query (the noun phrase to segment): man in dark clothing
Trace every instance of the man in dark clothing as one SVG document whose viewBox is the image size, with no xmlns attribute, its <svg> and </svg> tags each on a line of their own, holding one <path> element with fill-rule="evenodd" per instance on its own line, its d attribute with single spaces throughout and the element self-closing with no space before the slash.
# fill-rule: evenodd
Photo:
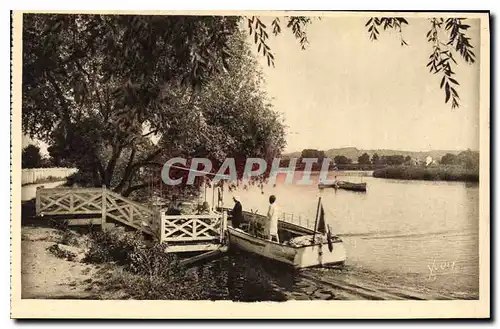
<svg viewBox="0 0 500 329">
<path fill-rule="evenodd" d="M 235 203 L 234 207 L 231 214 L 232 216 L 232 220 L 231 220 L 233 228 L 238 228 L 240 224 L 243 220 L 243 212 L 241 203 L 238 196 L 233 196 L 233 199 Z"/>
</svg>

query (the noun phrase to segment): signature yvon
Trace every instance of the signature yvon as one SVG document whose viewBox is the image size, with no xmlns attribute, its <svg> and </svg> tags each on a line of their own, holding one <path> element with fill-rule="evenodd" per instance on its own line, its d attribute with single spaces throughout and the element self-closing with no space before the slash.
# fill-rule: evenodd
<svg viewBox="0 0 500 329">
<path fill-rule="evenodd" d="M 448 261 L 436 262 L 436 258 L 435 260 L 434 258 L 432 264 L 427 265 L 429 271 L 428 280 L 433 281 L 436 279 L 437 275 L 448 274 L 455 272 L 457 269 L 457 260 L 453 261 Z"/>
</svg>

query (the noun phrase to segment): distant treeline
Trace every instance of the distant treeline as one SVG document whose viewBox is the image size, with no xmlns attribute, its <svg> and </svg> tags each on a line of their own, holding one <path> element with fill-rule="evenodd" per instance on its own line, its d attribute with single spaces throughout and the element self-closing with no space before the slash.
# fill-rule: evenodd
<svg viewBox="0 0 500 329">
<path fill-rule="evenodd" d="M 372 170 L 390 165 L 401 165 L 406 163 L 409 164 L 412 160 L 410 156 L 398 155 L 388 155 L 380 156 L 376 153 L 370 157 L 368 153 L 364 153 L 356 159 L 356 161 L 343 155 L 338 155 L 333 158 L 333 162 L 331 168 L 337 167 L 338 169 L 347 170 Z M 301 154 L 301 158 L 315 158 L 319 159 L 319 164 L 315 167 L 321 167 L 322 161 L 326 156 L 324 151 L 313 149 L 304 149 Z M 298 166 L 304 167 L 304 165 L 299 163 Z"/>
<path fill-rule="evenodd" d="M 352 159 L 342 155 L 335 156 L 329 168 L 331 170 L 374 170 L 373 177 L 385 178 L 425 180 L 466 181 L 477 182 L 479 179 L 479 152 L 467 150 L 457 154 L 447 153 L 439 159 L 434 159 L 430 157 L 423 159 L 414 159 L 410 156 L 398 155 L 388 155 L 380 156 L 376 153 L 371 156 L 365 153 L 358 157 L 356 164 Z M 319 158 L 318 163 L 314 165 L 312 170 L 317 170 L 321 169 L 322 161 L 326 156 L 324 151 L 313 149 L 304 149 L 301 154 L 301 158 Z M 306 165 L 299 161 L 297 165 L 298 170 L 304 169 Z"/>
<path fill-rule="evenodd" d="M 453 165 L 443 165 L 441 166 L 430 167 L 410 166 L 397 166 L 380 169 L 374 171 L 372 176 L 380 178 L 402 179 L 407 180 L 431 180 L 456 181 L 479 182 L 479 171 L 472 169 L 468 169 L 461 166 Z"/>
</svg>

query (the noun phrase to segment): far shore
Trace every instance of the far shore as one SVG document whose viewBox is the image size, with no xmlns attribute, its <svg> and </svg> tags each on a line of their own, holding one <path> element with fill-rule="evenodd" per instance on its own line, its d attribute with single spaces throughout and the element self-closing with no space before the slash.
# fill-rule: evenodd
<svg viewBox="0 0 500 329">
<path fill-rule="evenodd" d="M 443 181 L 479 182 L 479 170 L 469 169 L 459 166 L 440 166 L 430 167 L 408 166 L 394 166 L 376 170 L 373 173 L 373 177 L 380 178 L 411 180 Z"/>
</svg>

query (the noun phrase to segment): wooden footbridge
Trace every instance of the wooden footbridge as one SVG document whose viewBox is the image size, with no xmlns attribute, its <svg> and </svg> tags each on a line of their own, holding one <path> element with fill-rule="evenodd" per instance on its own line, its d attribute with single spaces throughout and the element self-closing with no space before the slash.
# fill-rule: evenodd
<svg viewBox="0 0 500 329">
<path fill-rule="evenodd" d="M 108 222 L 118 223 L 132 229 L 138 230 L 152 237 L 161 242 L 167 242 L 167 252 L 192 252 L 217 250 L 224 244 L 224 233 L 228 222 L 225 213 L 214 212 L 210 214 L 170 216 L 160 209 L 148 207 L 124 197 L 104 187 L 102 188 L 53 188 L 49 189 L 39 188 L 36 193 L 36 214 L 39 218 L 48 217 L 58 220 L 65 220 L 70 225 L 100 225 L 104 231 Z"/>
</svg>

